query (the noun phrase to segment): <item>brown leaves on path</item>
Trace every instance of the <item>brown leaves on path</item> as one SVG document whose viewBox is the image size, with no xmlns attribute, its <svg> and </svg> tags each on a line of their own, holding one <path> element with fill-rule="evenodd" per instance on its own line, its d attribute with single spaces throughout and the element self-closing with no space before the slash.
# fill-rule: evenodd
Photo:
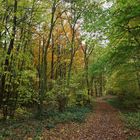
<svg viewBox="0 0 140 140">
<path fill-rule="evenodd" d="M 42 137 L 43 135 L 43 140 L 126 140 L 126 139 L 123 128 L 123 124 L 120 119 L 118 110 L 115 109 L 111 106 L 105 102 L 101 100 L 97 100 L 96 109 L 95 108 L 95 113 L 91 113 L 87 118 L 85 123 L 79 124 L 76 123 L 62 124 L 57 125 L 55 129 L 47 130 L 44 131 Z"/>
</svg>

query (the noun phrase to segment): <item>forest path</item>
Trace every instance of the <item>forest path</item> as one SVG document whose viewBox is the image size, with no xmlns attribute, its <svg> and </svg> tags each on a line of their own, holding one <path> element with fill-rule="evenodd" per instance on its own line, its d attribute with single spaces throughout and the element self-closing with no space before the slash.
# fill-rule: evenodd
<svg viewBox="0 0 140 140">
<path fill-rule="evenodd" d="M 85 123 L 79 124 L 75 123 L 63 124 L 59 124 L 55 129 L 49 130 L 44 131 L 43 137 L 47 139 L 44 140 L 126 140 L 123 128 L 123 123 L 122 123 L 119 115 L 119 111 L 111 106 L 107 103 L 101 98 L 98 98 L 97 100 L 95 112 L 91 113 L 87 118 Z"/>
</svg>

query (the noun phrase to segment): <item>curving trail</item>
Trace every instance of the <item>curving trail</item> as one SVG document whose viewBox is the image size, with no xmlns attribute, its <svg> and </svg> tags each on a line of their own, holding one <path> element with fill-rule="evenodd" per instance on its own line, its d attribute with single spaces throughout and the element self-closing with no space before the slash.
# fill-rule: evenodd
<svg viewBox="0 0 140 140">
<path fill-rule="evenodd" d="M 123 124 L 120 119 L 119 115 L 119 111 L 115 109 L 111 106 L 105 102 L 101 99 L 98 99 L 97 102 L 95 113 L 91 113 L 87 118 L 86 122 L 82 124 L 73 123 L 65 124 L 59 124 L 56 128 L 49 131 L 50 130 L 45 130 L 43 134 L 43 139 L 46 140 L 126 140 L 126 139 L 123 128 Z"/>
</svg>

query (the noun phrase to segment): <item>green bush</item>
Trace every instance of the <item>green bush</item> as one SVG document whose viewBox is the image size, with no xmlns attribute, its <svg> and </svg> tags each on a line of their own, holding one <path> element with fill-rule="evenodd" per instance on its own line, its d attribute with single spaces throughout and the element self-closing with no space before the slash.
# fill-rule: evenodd
<svg viewBox="0 0 140 140">
<path fill-rule="evenodd" d="M 93 106 L 94 105 L 94 101 L 93 97 L 88 95 L 86 91 L 82 90 L 83 91 L 78 91 L 75 95 L 75 101 L 77 106 Z"/>
<path fill-rule="evenodd" d="M 47 111 L 51 111 L 56 110 L 58 109 L 57 96 L 56 98 L 55 92 L 51 91 L 49 92 L 47 92 L 46 97 L 46 99 L 44 103 L 45 107 L 43 108 L 46 108 Z"/>
<path fill-rule="evenodd" d="M 19 119 L 23 118 L 27 118 L 31 117 L 32 113 L 28 112 L 26 108 L 24 107 L 20 107 L 16 109 L 16 112 L 15 117 L 17 118 L 21 118 Z"/>
<path fill-rule="evenodd" d="M 129 109 L 136 110 L 140 109 L 140 95 L 136 94 L 137 93 L 125 92 L 124 90 L 124 92 L 118 95 L 118 98 L 122 104 L 123 107 Z"/>
<path fill-rule="evenodd" d="M 63 112 L 65 109 L 68 103 L 69 98 L 68 97 L 66 94 L 61 93 L 60 92 L 57 96 L 58 107 L 60 108 L 58 108 L 60 112 Z"/>
<path fill-rule="evenodd" d="M 82 106 L 87 102 L 88 98 L 84 93 L 83 91 L 79 91 L 75 94 L 76 104 L 76 105 L 81 106 Z"/>
<path fill-rule="evenodd" d="M 48 91 L 46 95 L 46 99 L 47 111 L 48 109 L 51 110 L 57 110 L 57 109 L 61 112 L 63 112 L 67 106 L 69 99 L 69 90 L 65 84 L 65 81 L 61 80 L 58 80 L 58 82 L 57 80 L 55 84 L 54 82 L 54 86 L 49 92 Z"/>
</svg>

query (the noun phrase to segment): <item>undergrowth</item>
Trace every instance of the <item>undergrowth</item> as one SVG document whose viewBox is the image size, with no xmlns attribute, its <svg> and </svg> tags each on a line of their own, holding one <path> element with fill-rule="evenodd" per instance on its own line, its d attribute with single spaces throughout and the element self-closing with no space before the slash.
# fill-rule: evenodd
<svg viewBox="0 0 140 140">
<path fill-rule="evenodd" d="M 47 116 L 50 122 L 52 122 L 54 124 L 68 122 L 72 121 L 77 122 L 83 122 L 85 120 L 87 113 L 88 113 L 92 110 L 90 108 L 86 107 L 70 107 L 72 108 L 68 108 L 66 111 L 59 113 L 61 112 L 57 111 L 51 112 L 53 111 L 47 112 Z"/>
<path fill-rule="evenodd" d="M 139 131 L 140 131 L 140 110 L 137 109 L 137 111 L 135 111 L 130 108 L 129 109 L 124 107 L 118 99 L 119 98 L 111 98 L 113 99 L 108 99 L 106 100 L 108 103 L 114 107 L 119 109 L 120 111 L 121 117 L 125 124 L 126 130 L 127 128 L 130 132 L 131 134 L 131 131 L 136 131 L 134 130 Z M 138 137 L 134 135 L 135 136 L 128 136 L 128 140 L 140 140 L 140 137 Z"/>
<path fill-rule="evenodd" d="M 123 113 L 123 118 L 126 124 L 126 127 L 133 129 L 137 129 L 140 130 L 140 112 L 126 112 L 128 113 Z"/>
<path fill-rule="evenodd" d="M 75 106 L 77 107 L 71 107 L 67 108 L 64 112 L 54 111 L 45 112 L 47 113 L 39 120 L 32 118 L 31 118 L 27 120 L 18 121 L 10 120 L 5 123 L 4 122 L 0 122 L 0 140 L 3 140 L 11 138 L 12 139 L 19 139 L 26 138 L 27 135 L 31 135 L 31 137 L 35 140 L 39 137 L 40 137 L 44 129 L 48 129 L 48 130 L 55 127 L 57 123 L 75 122 L 81 123 L 84 122 L 87 115 L 92 109 L 89 107 L 80 106 L 82 107 Z"/>
</svg>

